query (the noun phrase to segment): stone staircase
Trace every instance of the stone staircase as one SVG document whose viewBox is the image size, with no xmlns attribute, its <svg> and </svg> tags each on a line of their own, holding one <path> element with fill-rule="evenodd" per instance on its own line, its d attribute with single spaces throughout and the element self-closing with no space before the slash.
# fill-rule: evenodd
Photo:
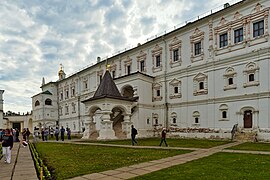
<svg viewBox="0 0 270 180">
<path fill-rule="evenodd" d="M 236 132 L 235 136 L 235 140 L 240 141 L 251 141 L 253 142 L 257 133 L 257 131 L 251 131 L 253 130 L 249 131 L 240 130 Z"/>
<path fill-rule="evenodd" d="M 113 120 L 113 128 L 115 132 L 116 137 L 119 139 L 126 139 L 127 136 L 126 133 L 122 132 L 122 124 L 121 124 L 123 121 L 123 116 L 120 114 L 118 114 Z"/>
</svg>

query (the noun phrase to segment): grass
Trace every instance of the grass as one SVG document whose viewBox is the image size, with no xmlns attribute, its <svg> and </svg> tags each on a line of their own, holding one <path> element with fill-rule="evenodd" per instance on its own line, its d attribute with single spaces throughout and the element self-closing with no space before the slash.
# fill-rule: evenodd
<svg viewBox="0 0 270 180">
<path fill-rule="evenodd" d="M 180 154 L 186 153 L 191 151 L 178 150 L 148 149 L 142 149 L 113 147 L 109 147 L 86 145 L 67 144 L 57 143 L 45 143 L 41 142 L 36 144 L 37 151 L 40 153 L 41 157 L 46 163 L 49 168 L 54 170 L 52 173 L 56 179 L 64 179 L 74 177 L 81 175 L 104 171 L 114 169 L 139 163 L 173 156 Z"/>
<path fill-rule="evenodd" d="M 270 179 L 270 175 L 269 171 L 270 165 L 270 156 L 268 155 L 241 154 L 234 153 L 217 153 L 217 154 L 194 161 L 189 162 L 185 164 L 175 166 L 155 172 L 134 178 L 135 180 L 154 179 L 179 180 L 183 179 L 188 180 L 188 179 L 205 180 L 205 179 L 210 180 L 222 179 L 223 180 L 238 180 L 243 179 L 247 180 L 262 179 Z"/>
<path fill-rule="evenodd" d="M 168 145 L 171 147 L 175 147 L 194 148 L 210 148 L 216 146 L 222 145 L 231 142 L 231 141 L 212 140 L 202 139 L 181 139 L 171 138 L 167 138 L 166 140 Z M 138 142 L 140 146 L 158 146 L 160 142 L 160 138 L 145 138 L 143 139 L 138 139 Z M 131 140 L 119 140 L 99 141 L 90 141 L 84 140 L 86 141 L 79 141 L 82 142 L 90 142 L 97 143 L 112 144 L 127 145 L 131 145 Z M 163 142 L 163 146 L 165 146 L 164 144 Z"/>
<path fill-rule="evenodd" d="M 270 144 L 268 143 L 259 143 L 247 142 L 236 146 L 234 146 L 227 149 L 240 150 L 244 150 L 259 151 L 270 151 Z"/>
</svg>

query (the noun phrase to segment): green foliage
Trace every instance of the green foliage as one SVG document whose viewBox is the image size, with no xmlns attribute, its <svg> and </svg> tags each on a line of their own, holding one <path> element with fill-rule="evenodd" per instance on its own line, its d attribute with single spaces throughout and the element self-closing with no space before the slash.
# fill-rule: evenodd
<svg viewBox="0 0 270 180">
<path fill-rule="evenodd" d="M 259 143 L 247 142 L 236 146 L 234 146 L 227 149 L 240 150 L 244 150 L 259 151 L 270 151 L 270 144 L 268 143 Z"/>
<path fill-rule="evenodd" d="M 32 157 L 33 157 L 36 170 L 38 177 L 40 177 L 41 169 L 42 167 L 43 175 L 43 179 L 52 179 L 51 174 L 48 169 L 46 165 L 44 164 L 42 160 L 39 156 L 38 152 L 36 150 L 35 146 L 31 143 L 29 143 L 29 146 L 31 151 Z"/>
<path fill-rule="evenodd" d="M 216 146 L 222 145 L 228 143 L 230 143 L 230 141 L 213 140 L 201 139 L 181 139 L 171 138 L 167 138 L 166 140 L 169 146 L 172 147 L 176 147 L 195 148 L 210 148 Z M 160 142 L 160 138 L 144 138 L 142 139 L 138 139 L 138 142 L 140 146 L 158 146 Z M 101 143 L 108 144 L 112 144 L 127 145 L 131 145 L 131 140 L 117 140 L 97 141 L 90 141 L 89 142 L 88 140 L 83 142 L 87 142 Z"/>
<path fill-rule="evenodd" d="M 104 171 L 114 169 L 139 163 L 173 156 L 180 154 L 186 153 L 191 151 L 160 149 L 137 149 L 133 148 L 111 147 L 98 146 L 88 145 L 68 144 L 60 143 L 48 143 L 50 142 L 42 143 L 43 142 L 36 144 L 36 148 L 40 154 L 40 156 L 46 163 L 50 169 L 55 169 L 52 172 L 51 170 L 53 178 L 58 179 L 64 179 L 74 177 L 81 175 Z"/>
<path fill-rule="evenodd" d="M 134 178 L 139 180 L 148 179 L 160 179 L 173 180 L 182 180 L 180 179 L 191 180 L 195 179 L 198 180 L 214 180 L 218 179 L 227 180 L 251 179 L 249 180 L 258 179 L 270 179 L 270 175 L 269 171 L 270 165 L 270 156 L 268 155 L 242 154 L 232 153 L 218 153 L 211 156 L 207 157 L 180 165 L 175 166 L 155 172 L 138 177 Z"/>
</svg>

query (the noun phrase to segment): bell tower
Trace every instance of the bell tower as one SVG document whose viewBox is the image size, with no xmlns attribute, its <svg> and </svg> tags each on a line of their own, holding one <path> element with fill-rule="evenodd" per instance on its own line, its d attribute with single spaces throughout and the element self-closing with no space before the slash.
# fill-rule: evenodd
<svg viewBox="0 0 270 180">
<path fill-rule="evenodd" d="M 61 80 L 65 79 L 65 75 L 66 75 L 64 71 L 63 65 L 61 64 L 60 63 L 60 68 L 58 72 L 59 81 L 60 80 Z"/>
</svg>

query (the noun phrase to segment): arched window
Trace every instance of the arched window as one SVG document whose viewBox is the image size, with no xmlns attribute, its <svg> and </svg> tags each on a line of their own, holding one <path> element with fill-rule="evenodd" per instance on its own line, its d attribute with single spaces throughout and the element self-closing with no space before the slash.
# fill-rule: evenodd
<svg viewBox="0 0 270 180">
<path fill-rule="evenodd" d="M 227 104 L 222 104 L 219 106 L 220 114 L 221 112 L 221 117 L 220 121 L 228 121 L 229 120 L 228 117 L 228 111 L 229 109 Z"/>
<path fill-rule="evenodd" d="M 39 106 L 40 104 L 40 102 L 38 100 L 35 102 L 35 106 Z"/>
<path fill-rule="evenodd" d="M 50 99 L 46 99 L 45 101 L 45 105 L 52 105 L 52 100 Z"/>
</svg>

